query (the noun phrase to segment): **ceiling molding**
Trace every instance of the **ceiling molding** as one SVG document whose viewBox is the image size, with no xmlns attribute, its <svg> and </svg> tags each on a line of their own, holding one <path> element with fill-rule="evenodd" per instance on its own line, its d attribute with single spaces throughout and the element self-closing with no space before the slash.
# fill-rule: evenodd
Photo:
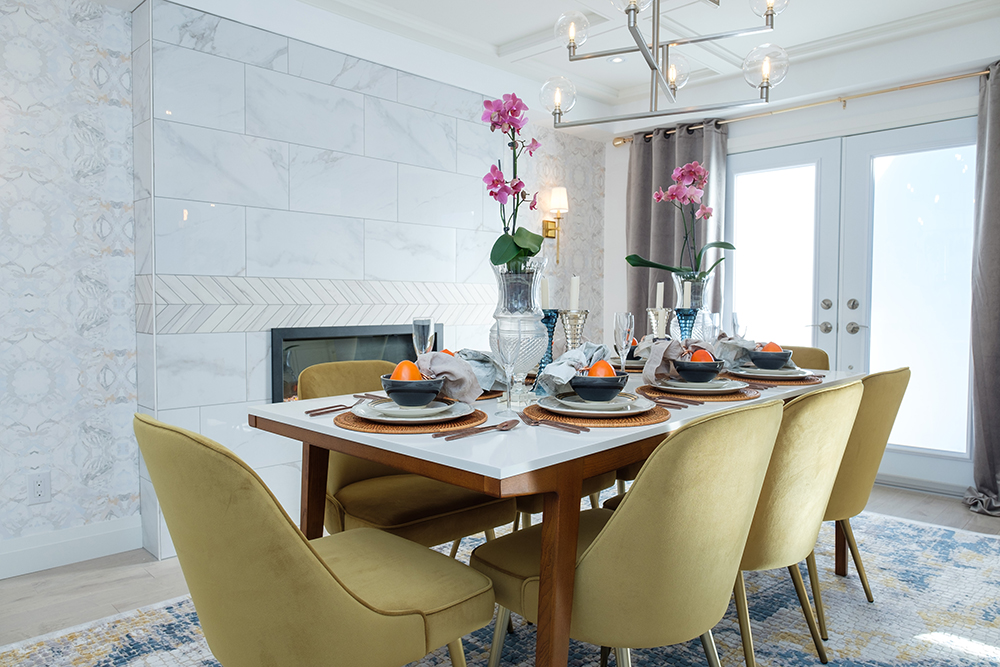
<svg viewBox="0 0 1000 667">
<path fill-rule="evenodd" d="M 550 28 L 497 46 L 496 54 L 502 58 L 527 51 L 532 51 L 531 55 L 551 50 L 554 43 L 561 48 L 565 48 L 555 40 L 554 30 Z M 610 22 L 603 16 L 592 13 L 585 13 L 586 18 L 590 21 L 590 27 L 593 28 Z M 544 49 L 535 49 L 539 46 L 544 46 Z M 599 31 L 593 34 L 599 34 L 605 31 Z"/>
</svg>

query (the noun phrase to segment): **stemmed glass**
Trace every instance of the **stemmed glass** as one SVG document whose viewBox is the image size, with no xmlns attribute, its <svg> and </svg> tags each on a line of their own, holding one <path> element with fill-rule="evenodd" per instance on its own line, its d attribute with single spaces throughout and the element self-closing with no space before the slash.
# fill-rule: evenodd
<svg viewBox="0 0 1000 667">
<path fill-rule="evenodd" d="M 429 317 L 423 318 L 416 318 L 412 320 L 413 332 L 412 336 L 414 348 L 417 356 L 428 353 L 433 349 L 435 336 L 434 325 L 433 319 Z"/>
<path fill-rule="evenodd" d="M 626 373 L 626 359 L 630 349 L 635 327 L 634 326 L 634 318 L 631 312 L 615 312 L 615 342 L 618 347 L 621 362 L 622 372 Z"/>
<path fill-rule="evenodd" d="M 737 313 L 733 312 L 731 316 L 732 320 L 732 330 L 733 328 L 732 336 L 738 338 L 744 338 L 746 333 L 746 329 L 744 326 L 743 332 L 740 331 L 739 320 Z"/>
<path fill-rule="evenodd" d="M 514 369 L 520 356 L 522 343 L 521 339 L 523 325 L 522 320 L 518 319 L 513 322 L 498 323 L 497 332 L 497 346 L 498 360 L 504 371 L 507 388 L 506 410 L 502 411 L 498 416 L 508 418 L 517 416 L 512 407 L 512 402 Z"/>
</svg>

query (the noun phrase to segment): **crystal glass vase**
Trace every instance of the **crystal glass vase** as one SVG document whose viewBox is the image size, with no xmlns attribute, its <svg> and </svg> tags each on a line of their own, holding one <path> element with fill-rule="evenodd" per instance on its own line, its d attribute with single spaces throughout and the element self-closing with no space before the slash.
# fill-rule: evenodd
<svg viewBox="0 0 1000 667">
<path fill-rule="evenodd" d="M 495 358 L 499 358 L 498 351 L 498 326 L 508 330 L 517 328 L 516 321 L 521 320 L 520 331 L 521 343 L 514 369 L 514 395 L 520 396 L 525 394 L 524 380 L 527 374 L 535 369 L 546 352 L 549 336 L 546 326 L 542 323 L 543 313 L 539 304 L 540 280 L 547 261 L 545 257 L 531 257 L 513 261 L 506 264 L 493 267 L 498 289 L 498 302 L 494 314 L 495 322 L 490 331 L 490 346 Z"/>
<path fill-rule="evenodd" d="M 705 306 L 705 299 L 709 277 L 700 278 L 697 273 L 672 273 L 676 305 L 674 309 L 674 318 L 670 325 L 671 336 L 680 340 L 685 340 L 691 338 L 698 340 L 704 340 L 711 337 L 712 323 L 711 315 Z"/>
</svg>

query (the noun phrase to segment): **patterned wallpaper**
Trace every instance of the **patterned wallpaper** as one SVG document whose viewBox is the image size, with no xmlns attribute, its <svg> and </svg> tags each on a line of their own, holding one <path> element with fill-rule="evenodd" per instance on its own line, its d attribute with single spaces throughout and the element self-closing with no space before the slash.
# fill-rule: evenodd
<svg viewBox="0 0 1000 667">
<path fill-rule="evenodd" d="M 137 456 L 130 423 L 136 404 L 132 189 L 130 16 L 91 2 L 59 0 L 6 1 L 0 4 L 0 327 L 0 522 L 0 540 L 129 516 L 139 511 Z M 51 471 L 52 502 L 33 506 L 25 504 L 29 472 Z"/>
</svg>

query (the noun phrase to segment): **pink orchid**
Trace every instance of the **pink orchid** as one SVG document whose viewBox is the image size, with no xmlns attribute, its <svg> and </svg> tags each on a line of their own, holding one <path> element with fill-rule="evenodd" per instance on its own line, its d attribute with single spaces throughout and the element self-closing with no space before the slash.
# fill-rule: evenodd
<svg viewBox="0 0 1000 667">
<path fill-rule="evenodd" d="M 688 188 L 679 183 L 669 186 L 663 199 L 670 201 L 679 201 L 682 203 L 687 203 L 688 192 Z"/>
<path fill-rule="evenodd" d="M 701 204 L 702 197 L 704 193 L 704 190 L 694 185 L 687 188 L 687 200 L 681 203 L 690 204 L 694 203 Z"/>
<path fill-rule="evenodd" d="M 532 138 L 530 143 L 525 146 L 525 148 L 530 156 L 533 156 L 534 151 L 538 150 L 541 145 L 536 139 Z"/>
<path fill-rule="evenodd" d="M 489 190 L 489 195 L 501 204 L 503 205 L 507 204 L 509 198 L 513 193 L 510 187 L 505 183 L 496 188 Z"/>
<path fill-rule="evenodd" d="M 493 189 L 505 183 L 505 178 L 500 168 L 496 165 L 491 165 L 490 172 L 483 177 L 483 182 L 486 183 L 489 189 Z"/>
<path fill-rule="evenodd" d="M 521 192 L 525 186 L 524 182 L 517 178 L 514 178 L 510 183 L 511 190 L 513 194 L 517 194 Z"/>
<path fill-rule="evenodd" d="M 699 219 L 708 220 L 712 216 L 713 212 L 713 208 L 706 206 L 702 203 L 695 215 L 695 219 Z"/>
<path fill-rule="evenodd" d="M 527 105 L 513 93 L 508 94 L 504 94 L 503 99 L 504 107 L 509 111 L 515 114 L 519 114 L 523 111 L 529 110 L 528 109 Z"/>
<path fill-rule="evenodd" d="M 707 181 L 708 172 L 696 160 L 681 167 L 675 168 L 671 177 L 676 183 L 687 186 L 693 185 L 698 188 L 704 188 Z"/>
<path fill-rule="evenodd" d="M 538 193 L 536 192 L 533 197 L 530 203 L 529 208 L 531 210 L 535 210 L 537 209 L 537 205 Z"/>
<path fill-rule="evenodd" d="M 667 197 L 661 186 L 653 196 L 654 201 L 659 202 L 664 201 Z"/>
</svg>

